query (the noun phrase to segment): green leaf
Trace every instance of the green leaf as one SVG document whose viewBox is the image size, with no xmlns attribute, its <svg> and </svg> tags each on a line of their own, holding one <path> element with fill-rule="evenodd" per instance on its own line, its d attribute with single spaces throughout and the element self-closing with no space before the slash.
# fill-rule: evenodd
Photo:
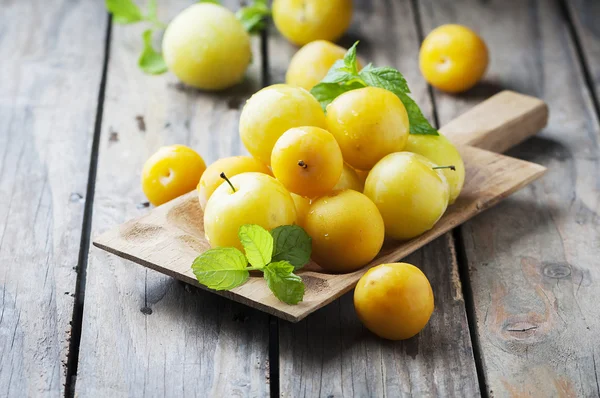
<svg viewBox="0 0 600 398">
<path fill-rule="evenodd" d="M 114 22 L 122 24 L 127 24 L 137 22 L 143 20 L 143 16 L 141 11 L 137 5 L 131 0 L 105 0 L 105 5 L 108 11 L 112 14 Z"/>
<path fill-rule="evenodd" d="M 327 74 L 320 83 L 341 83 L 349 81 L 356 78 L 356 76 L 349 72 L 345 64 L 344 60 L 337 60 L 332 66 L 329 70 Z"/>
<path fill-rule="evenodd" d="M 369 86 L 383 88 L 396 94 L 405 93 L 410 93 L 410 90 L 406 81 L 402 74 L 396 69 L 388 67 L 375 68 L 370 64 L 360 71 L 359 75 L 365 83 Z"/>
<path fill-rule="evenodd" d="M 241 226 L 238 232 L 238 235 L 245 250 L 246 256 L 249 262 L 253 267 L 262 268 L 271 262 L 272 254 L 273 252 L 274 240 L 270 233 L 265 229 L 258 225 L 245 224 Z"/>
<path fill-rule="evenodd" d="M 218 248 L 208 250 L 196 258 L 192 265 L 192 269 L 199 282 L 211 289 L 218 290 L 230 290 L 242 284 L 248 279 L 249 275 L 246 258 L 238 249 L 230 247 Z"/>
<path fill-rule="evenodd" d="M 147 4 L 146 19 L 153 21 L 156 20 L 157 16 L 157 0 L 149 0 Z"/>
<path fill-rule="evenodd" d="M 358 68 L 356 52 L 357 41 L 346 53 L 343 59 L 335 61 L 334 63 L 321 83 L 343 83 L 361 79 L 358 74 Z"/>
<path fill-rule="evenodd" d="M 396 93 L 404 105 L 406 109 L 408 114 L 410 130 L 410 134 L 421 135 L 439 135 L 439 132 L 433 127 L 431 125 L 422 113 L 420 109 L 413 99 L 407 94 L 403 93 Z"/>
<path fill-rule="evenodd" d="M 337 60 L 332 66 L 323 80 L 312 88 L 311 92 L 315 98 L 319 101 L 324 111 L 326 111 L 326 107 L 338 96 L 348 91 L 365 87 L 366 83 L 363 81 L 358 72 L 358 68 L 356 52 L 357 41 L 346 53 L 342 60 Z"/>
<path fill-rule="evenodd" d="M 348 72 L 354 75 L 358 75 L 358 70 L 357 55 L 356 48 L 359 42 L 360 41 L 356 41 L 348 50 L 345 55 L 343 60 Z"/>
<path fill-rule="evenodd" d="M 149 29 L 143 32 L 144 48 L 138 60 L 138 65 L 145 73 L 150 74 L 159 74 L 163 73 L 167 71 L 167 66 L 161 53 L 155 51 L 152 45 L 152 31 L 153 30 Z"/>
<path fill-rule="evenodd" d="M 264 277 L 269 288 L 278 299 L 287 304 L 296 304 L 302 300 L 304 295 L 305 286 L 301 278 L 293 273 L 294 267 L 293 265 L 286 261 L 272 262 L 266 267 L 264 269 Z"/>
<path fill-rule="evenodd" d="M 365 85 L 357 81 L 352 82 L 343 84 L 337 83 L 320 83 L 313 87 L 310 91 L 313 96 L 318 100 L 322 107 L 325 112 L 327 107 L 336 97 L 348 91 L 365 87 Z"/>
<path fill-rule="evenodd" d="M 198 0 L 198 3 L 210 3 L 214 4 L 221 5 L 221 1 L 219 0 Z"/>
<path fill-rule="evenodd" d="M 250 5 L 242 8 L 236 12 L 236 16 L 248 33 L 253 34 L 258 33 L 264 29 L 266 25 L 265 23 L 265 19 L 272 15 L 266 1 L 256 0 Z"/>
<path fill-rule="evenodd" d="M 309 262 L 312 249 L 312 238 L 299 226 L 295 225 L 279 226 L 271 231 L 274 242 L 272 261 L 277 262 L 286 261 L 290 263 L 296 270 L 301 268 Z"/>
</svg>

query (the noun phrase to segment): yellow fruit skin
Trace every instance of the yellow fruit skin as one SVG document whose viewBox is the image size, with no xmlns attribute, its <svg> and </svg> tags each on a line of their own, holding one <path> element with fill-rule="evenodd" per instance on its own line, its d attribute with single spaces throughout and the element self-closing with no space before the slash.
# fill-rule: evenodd
<svg viewBox="0 0 600 398">
<path fill-rule="evenodd" d="M 292 85 L 301 87 L 309 90 L 321 81 L 336 61 L 343 58 L 347 50 L 344 48 L 325 40 L 317 40 L 307 44 L 297 51 L 290 61 L 286 75 L 286 83 Z M 358 69 L 362 69 L 359 61 Z"/>
<path fill-rule="evenodd" d="M 372 268 L 365 273 L 358 282 L 354 294 L 354 303 L 356 312 L 359 318 L 368 329 L 380 337 L 391 340 L 402 340 L 412 337 L 421 331 L 427 324 L 434 309 L 434 298 L 431 286 L 427 278 L 418 268 L 406 263 L 395 263 L 391 264 L 382 264 Z"/>
<path fill-rule="evenodd" d="M 305 218 L 309 211 L 311 203 L 311 200 L 305 197 L 298 195 L 294 193 L 290 193 L 295 204 L 296 211 L 297 217 L 297 224 L 303 227 Z"/>
<path fill-rule="evenodd" d="M 239 126 L 241 139 L 249 153 L 265 164 L 270 165 L 272 148 L 282 134 L 293 127 L 310 126 L 325 128 L 326 124 L 324 113 L 318 101 L 307 91 L 301 88 L 283 84 L 268 86 L 254 94 L 246 103 L 241 113 Z"/>
<path fill-rule="evenodd" d="M 351 189 L 362 193 L 364 188 L 364 181 L 360 178 L 355 170 L 351 166 L 344 164 L 342 172 L 340 177 L 337 183 L 332 190 L 338 190 Z"/>
<path fill-rule="evenodd" d="M 169 70 L 175 74 L 183 83 L 204 90 L 220 90 L 230 87 L 243 80 L 245 72 L 251 60 L 251 48 L 249 35 L 233 13 L 224 7 L 209 3 L 201 3 L 189 6 L 174 18 L 165 31 L 162 44 L 164 58 Z"/>
<path fill-rule="evenodd" d="M 160 205 L 193 190 L 198 183 L 206 168 L 205 162 L 200 155 L 190 148 L 183 145 L 172 145 L 162 147 L 145 162 L 142 172 L 141 179 L 142 189 L 151 204 L 156 206 Z"/>
<path fill-rule="evenodd" d="M 283 225 L 290 225 L 296 223 L 296 212 L 294 202 L 290 194 L 279 181 L 267 174 L 253 172 L 239 174 L 229 178 L 237 192 L 233 192 L 228 184 L 221 184 L 209 198 L 204 215 L 204 226 L 206 237 L 212 247 L 234 247 L 242 249 L 238 234 L 239 227 L 245 224 L 257 224 L 268 230 Z"/>
<path fill-rule="evenodd" d="M 444 169 L 439 170 L 445 175 L 448 182 L 449 188 L 449 204 L 454 203 L 461 191 L 464 184 L 465 174 L 465 169 L 463 161 L 456 147 L 443 135 L 436 136 L 430 135 L 419 135 L 411 134 L 409 137 L 405 151 L 416 153 L 424 156 L 437 165 L 442 166 L 454 165 L 456 170 Z"/>
<path fill-rule="evenodd" d="M 210 165 L 203 174 L 197 187 L 199 202 L 204 211 L 207 201 L 218 186 L 225 182 L 219 175 L 223 172 L 229 178 L 245 172 L 258 172 L 271 175 L 269 168 L 257 160 L 249 156 L 236 156 L 219 159 Z"/>
<path fill-rule="evenodd" d="M 401 152 L 388 155 L 378 162 L 370 172 L 366 180 L 364 192 L 377 206 L 383 218 L 387 236 L 393 239 L 404 240 L 415 238 L 433 227 L 446 210 L 449 196 L 448 189 L 448 184 L 443 173 L 439 170 L 432 170 L 436 165 L 421 155 L 407 152 Z"/>
<path fill-rule="evenodd" d="M 343 35 L 350 25 L 352 18 L 353 9 L 352 0 L 274 0 L 272 6 L 273 20 L 280 33 L 295 45 L 303 45 L 316 40 L 322 40 L 335 41 Z"/>
<path fill-rule="evenodd" d="M 315 197 L 330 192 L 340 178 L 344 164 L 341 151 L 334 137 L 326 130 L 316 127 L 298 127 L 286 131 L 277 141 L 272 151 L 271 164 L 274 176 L 291 192 L 307 197 Z"/>
<path fill-rule="evenodd" d="M 468 28 L 460 25 L 449 24 L 440 26 L 428 34 L 421 46 L 419 57 L 420 70 L 427 82 L 438 89 L 451 93 L 463 92 L 473 87 L 484 76 L 489 61 L 488 50 L 483 40 L 474 32 Z"/>
<path fill-rule="evenodd" d="M 304 221 L 304 228 L 312 239 L 312 257 L 323 269 L 334 272 L 351 272 L 364 266 L 375 258 L 382 246 L 384 238 L 384 225 L 383 220 L 376 206 L 362 193 L 351 190 L 336 191 L 313 201 Z"/>
<path fill-rule="evenodd" d="M 406 109 L 398 97 L 389 91 L 371 86 L 346 92 L 336 98 L 327 108 L 327 130 L 333 134 L 340 146 L 345 161 L 355 169 L 364 170 L 369 170 L 382 158 L 390 153 L 402 151 L 406 144 L 409 133 L 409 123 Z"/>
</svg>

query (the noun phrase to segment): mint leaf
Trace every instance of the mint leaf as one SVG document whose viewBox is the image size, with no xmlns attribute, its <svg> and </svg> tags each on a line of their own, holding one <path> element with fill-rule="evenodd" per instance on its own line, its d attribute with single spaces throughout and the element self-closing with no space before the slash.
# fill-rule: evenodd
<svg viewBox="0 0 600 398">
<path fill-rule="evenodd" d="M 319 101 L 323 110 L 326 111 L 327 106 L 336 98 L 340 95 L 348 91 L 365 87 L 365 85 L 357 81 L 354 81 L 349 83 L 344 84 L 334 83 L 320 83 L 314 86 L 310 91 L 313 96 Z"/>
<path fill-rule="evenodd" d="M 302 300 L 304 295 L 305 286 L 301 278 L 293 273 L 294 267 L 293 265 L 286 261 L 280 261 L 271 263 L 263 269 L 265 279 L 269 288 L 278 299 L 287 304 L 296 304 Z"/>
<path fill-rule="evenodd" d="M 274 240 L 270 233 L 265 229 L 258 225 L 245 224 L 241 226 L 238 232 L 238 235 L 243 246 L 249 263 L 254 267 L 258 268 L 262 268 L 271 262 L 271 257 L 273 252 Z"/>
<path fill-rule="evenodd" d="M 357 41 L 346 53 L 342 60 L 338 60 L 332 65 L 324 79 L 310 90 L 311 94 L 319 101 L 324 111 L 326 111 L 326 107 L 336 98 L 343 93 L 356 89 L 365 87 L 366 83 L 363 81 L 358 72 L 358 68 L 356 52 Z"/>
<path fill-rule="evenodd" d="M 397 93 L 397 95 L 400 99 L 404 105 L 406 109 L 408 114 L 410 130 L 410 134 L 421 135 L 439 135 L 439 133 L 436 129 L 432 127 L 426 118 L 425 118 L 420 109 L 413 99 L 405 93 Z"/>
<path fill-rule="evenodd" d="M 152 31 L 153 30 L 149 29 L 143 32 L 144 48 L 138 60 L 138 65 L 145 73 L 150 74 L 161 74 L 167 71 L 167 67 L 163 57 L 161 53 L 155 51 L 152 45 Z"/>
<path fill-rule="evenodd" d="M 108 11 L 112 14 L 114 22 L 122 24 L 127 24 L 137 22 L 143 20 L 143 16 L 141 11 L 137 5 L 131 0 L 105 0 L 105 5 Z"/>
<path fill-rule="evenodd" d="M 235 14 L 237 18 L 242 24 L 247 32 L 251 34 L 259 33 L 261 31 L 266 27 L 265 19 L 271 16 L 271 11 L 268 6 L 266 1 L 262 0 L 256 0 L 250 5 L 239 9 Z"/>
<path fill-rule="evenodd" d="M 348 70 L 343 59 L 341 59 L 336 61 L 329 70 L 327 74 L 320 83 L 341 83 L 349 81 L 355 78 L 355 76 L 352 72 Z"/>
<path fill-rule="evenodd" d="M 359 75 L 364 82 L 369 86 L 382 88 L 392 92 L 397 95 L 401 93 L 410 93 L 410 90 L 406 81 L 402 74 L 398 70 L 388 67 L 375 68 L 370 64 L 358 73 Z"/>
<path fill-rule="evenodd" d="M 149 0 L 147 4 L 147 9 L 145 18 L 151 21 L 155 21 L 157 18 L 157 0 Z"/>
<path fill-rule="evenodd" d="M 357 55 L 356 48 L 359 42 L 360 41 L 356 41 L 348 50 L 345 55 L 343 60 L 345 65 L 346 71 L 354 75 L 358 75 L 358 70 Z"/>
<path fill-rule="evenodd" d="M 312 238 L 299 226 L 295 225 L 279 226 L 271 231 L 274 242 L 272 261 L 277 262 L 285 261 L 290 263 L 296 270 L 301 268 L 309 262 L 312 249 Z"/>
<path fill-rule="evenodd" d="M 230 247 L 211 249 L 203 253 L 195 259 L 192 265 L 192 269 L 199 283 L 215 290 L 230 290 L 242 284 L 248 279 L 249 275 L 246 258 L 238 249 Z"/>
</svg>

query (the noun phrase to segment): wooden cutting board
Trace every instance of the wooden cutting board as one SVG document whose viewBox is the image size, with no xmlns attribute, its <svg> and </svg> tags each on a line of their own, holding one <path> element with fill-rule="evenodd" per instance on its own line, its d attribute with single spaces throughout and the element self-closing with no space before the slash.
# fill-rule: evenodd
<svg viewBox="0 0 600 398">
<path fill-rule="evenodd" d="M 376 259 L 360 270 L 346 274 L 333 274 L 324 272 L 316 263 L 312 262 L 299 272 L 306 285 L 304 300 L 297 305 L 288 305 L 277 300 L 272 294 L 261 275 L 252 275 L 247 283 L 228 292 L 220 291 L 216 293 L 293 322 L 297 322 L 316 310 L 326 305 L 354 287 L 360 278 L 369 268 L 379 264 L 398 261 L 429 242 L 498 202 L 541 176 L 546 171 L 543 166 L 498 154 L 521 142 L 544 127 L 548 117 L 548 110 L 544 101 L 507 90 L 492 97 L 451 122 L 440 130 L 457 145 L 465 163 L 466 173 L 465 185 L 459 197 L 433 229 L 415 239 L 405 242 L 387 241 Z M 194 191 L 151 210 L 145 215 L 127 222 L 110 230 L 95 238 L 93 244 L 97 247 L 196 286 L 207 289 L 198 283 L 190 267 L 195 258 L 210 247 L 204 236 L 203 214 Z"/>
</svg>

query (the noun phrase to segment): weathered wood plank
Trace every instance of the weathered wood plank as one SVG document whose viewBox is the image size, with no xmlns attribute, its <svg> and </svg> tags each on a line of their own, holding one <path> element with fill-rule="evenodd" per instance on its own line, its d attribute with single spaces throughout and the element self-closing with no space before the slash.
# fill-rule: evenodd
<svg viewBox="0 0 600 398">
<path fill-rule="evenodd" d="M 579 43 L 581 47 L 583 57 L 590 75 L 591 82 L 597 99 L 600 95 L 600 27 L 597 22 L 600 18 L 600 2 L 592 0 L 574 0 L 566 1 L 564 3 L 568 8 L 576 34 Z"/>
<path fill-rule="evenodd" d="M 475 309 L 476 326 L 487 387 L 493 396 L 599 396 L 600 312 L 598 305 L 600 298 L 600 216 L 599 127 L 588 89 L 585 84 L 568 28 L 557 2 L 538 1 L 524 2 L 427 1 L 420 3 L 425 31 L 448 21 L 465 24 L 480 32 L 490 48 L 492 64 L 485 83 L 463 96 L 455 97 L 436 92 L 435 97 L 441 123 L 453 118 L 481 96 L 499 87 L 512 89 L 543 98 L 550 107 L 550 124 L 540 137 L 528 140 L 509 154 L 546 165 L 549 171 L 542 180 L 468 223 L 462 229 Z"/>
<path fill-rule="evenodd" d="M 268 316 L 212 294 L 190 287 L 165 276 L 93 248 L 90 252 L 84 316 L 76 392 L 81 397 L 113 396 L 268 396 Z M 220 157 L 243 152 L 237 129 L 240 106 L 248 96 L 260 86 L 259 74 L 261 63 L 260 51 L 254 51 L 254 60 L 246 84 L 223 93 L 209 94 L 182 87 L 172 75 L 157 77 L 145 76 L 137 68 L 136 60 L 141 44 L 141 26 L 114 26 L 111 46 L 93 217 L 93 231 L 97 233 L 147 211 L 141 203 L 145 202 L 139 183 L 141 169 L 145 159 L 161 145 L 176 143 L 186 144 L 198 150 L 209 164 Z M 182 0 L 159 3 L 159 14 L 166 21 L 191 2 Z"/>
<path fill-rule="evenodd" d="M 33 2 L 3 1 L 0 7 L 0 57 L 3 61 L 0 70 L 0 297 L 0 396 L 64 396 L 65 374 L 74 304 L 79 246 L 81 238 L 88 170 L 103 63 L 103 52 L 108 19 L 100 3 L 90 0 L 71 1 L 53 0 L 40 5 Z"/>
<path fill-rule="evenodd" d="M 389 342 L 375 337 L 362 326 L 355 315 L 351 292 L 297 324 L 280 322 L 280 390 L 282 396 L 320 396 L 406 396 L 410 395 L 473 396 L 478 394 L 478 386 L 458 272 L 451 235 L 445 235 L 405 260 L 422 268 L 431 281 L 437 306 L 427 328 L 416 337 L 404 342 Z M 347 45 L 360 38 L 359 56 L 378 65 L 392 65 L 405 73 L 415 97 L 426 113 L 431 116 L 431 106 L 426 87 L 417 70 L 418 38 L 410 1 L 355 1 L 356 8 L 353 27 L 343 42 Z M 269 66 L 276 81 L 282 81 L 288 61 L 295 49 L 275 34 L 271 34 L 269 40 Z"/>
</svg>

